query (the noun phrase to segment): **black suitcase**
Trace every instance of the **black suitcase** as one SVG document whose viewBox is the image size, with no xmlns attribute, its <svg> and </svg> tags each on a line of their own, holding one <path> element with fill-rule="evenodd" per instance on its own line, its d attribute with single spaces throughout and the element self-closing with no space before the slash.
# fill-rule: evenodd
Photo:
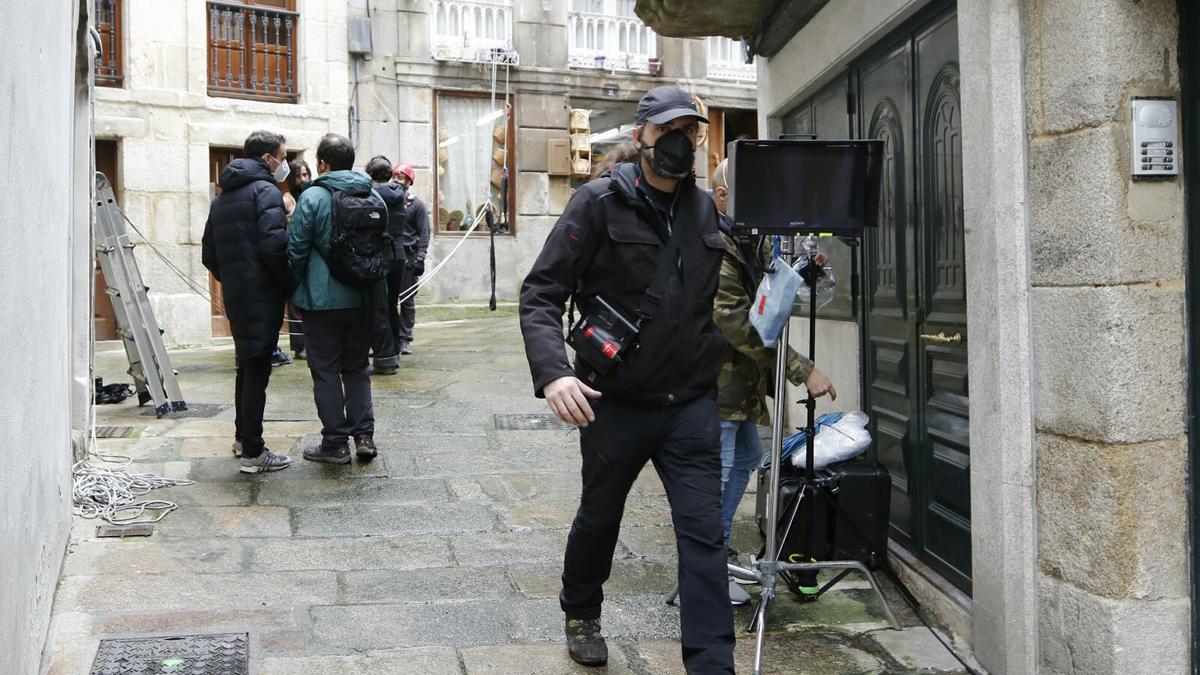
<svg viewBox="0 0 1200 675">
<path fill-rule="evenodd" d="M 787 464 L 780 482 L 781 501 L 777 517 L 777 540 L 781 542 L 779 560 L 799 563 L 807 557 L 818 560 L 857 560 L 873 568 L 881 564 L 886 553 L 890 510 L 891 483 L 887 468 L 877 462 L 857 461 L 830 467 L 826 472 L 836 477 L 832 494 L 837 508 L 825 496 L 806 491 L 803 499 L 796 499 L 804 477 Z M 760 532 L 766 537 L 766 495 L 770 478 L 770 468 L 759 472 L 758 490 L 756 496 L 756 519 Z M 812 550 L 806 557 L 810 524 L 815 527 Z M 814 521 L 810 512 L 815 504 L 817 513 Z"/>
<path fill-rule="evenodd" d="M 839 465 L 830 469 L 838 476 L 837 489 L 834 494 L 840 513 L 834 513 L 833 542 L 833 557 L 838 560 L 857 560 L 874 569 L 883 563 L 886 555 L 890 513 L 891 481 L 887 468 L 878 462 L 868 461 L 856 461 Z"/>
</svg>

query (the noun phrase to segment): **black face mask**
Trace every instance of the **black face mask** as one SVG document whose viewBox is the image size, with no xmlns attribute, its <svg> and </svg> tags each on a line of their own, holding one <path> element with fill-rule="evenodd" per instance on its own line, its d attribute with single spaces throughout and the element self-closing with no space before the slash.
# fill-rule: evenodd
<svg viewBox="0 0 1200 675">
<path fill-rule="evenodd" d="M 675 129 L 660 137 L 653 146 L 643 146 L 643 152 L 650 151 L 648 162 L 652 170 L 661 177 L 676 179 L 684 178 L 691 173 L 695 159 L 695 150 L 688 136 L 681 130 Z"/>
</svg>

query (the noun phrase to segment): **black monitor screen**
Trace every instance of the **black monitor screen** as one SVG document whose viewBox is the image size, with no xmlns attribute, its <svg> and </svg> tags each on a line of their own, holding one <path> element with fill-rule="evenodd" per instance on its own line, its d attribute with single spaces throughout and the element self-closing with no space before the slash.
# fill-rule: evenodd
<svg viewBox="0 0 1200 675">
<path fill-rule="evenodd" d="M 735 228 L 765 231 L 803 233 L 851 233 L 875 226 L 879 202 L 880 175 L 883 141 L 742 140 L 735 143 L 730 153 L 728 177 L 731 195 L 730 208 Z"/>
</svg>

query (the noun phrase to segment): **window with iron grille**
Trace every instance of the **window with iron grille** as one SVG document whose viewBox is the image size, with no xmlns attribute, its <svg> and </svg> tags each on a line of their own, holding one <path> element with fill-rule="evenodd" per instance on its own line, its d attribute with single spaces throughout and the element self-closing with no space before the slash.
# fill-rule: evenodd
<svg viewBox="0 0 1200 675">
<path fill-rule="evenodd" d="M 101 48 L 102 53 L 95 60 L 94 69 L 96 86 L 120 87 L 123 83 L 122 0 L 96 0 L 96 16 L 95 27 L 100 36 Z"/>
<path fill-rule="evenodd" d="M 299 14 L 295 9 L 296 0 L 208 0 L 208 93 L 213 96 L 249 98 L 296 103 L 299 95 L 297 64 L 297 34 L 299 26 Z"/>
</svg>

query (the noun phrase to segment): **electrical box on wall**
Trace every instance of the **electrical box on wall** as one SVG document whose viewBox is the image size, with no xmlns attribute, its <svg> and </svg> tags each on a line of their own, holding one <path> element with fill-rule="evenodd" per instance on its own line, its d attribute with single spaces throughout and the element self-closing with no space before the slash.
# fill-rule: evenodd
<svg viewBox="0 0 1200 675">
<path fill-rule="evenodd" d="M 548 174 L 551 176 L 566 176 L 570 175 L 571 164 L 570 147 L 570 143 L 568 139 L 549 139 L 547 143 Z"/>
<path fill-rule="evenodd" d="M 1178 175 L 1179 154 L 1177 101 L 1170 97 L 1132 97 L 1131 102 L 1132 134 L 1132 174 L 1134 179 L 1172 178 Z"/>
<path fill-rule="evenodd" d="M 373 51 L 372 26 L 368 17 L 350 17 L 348 23 L 348 51 L 351 55 L 361 57 L 369 60 Z"/>
</svg>

